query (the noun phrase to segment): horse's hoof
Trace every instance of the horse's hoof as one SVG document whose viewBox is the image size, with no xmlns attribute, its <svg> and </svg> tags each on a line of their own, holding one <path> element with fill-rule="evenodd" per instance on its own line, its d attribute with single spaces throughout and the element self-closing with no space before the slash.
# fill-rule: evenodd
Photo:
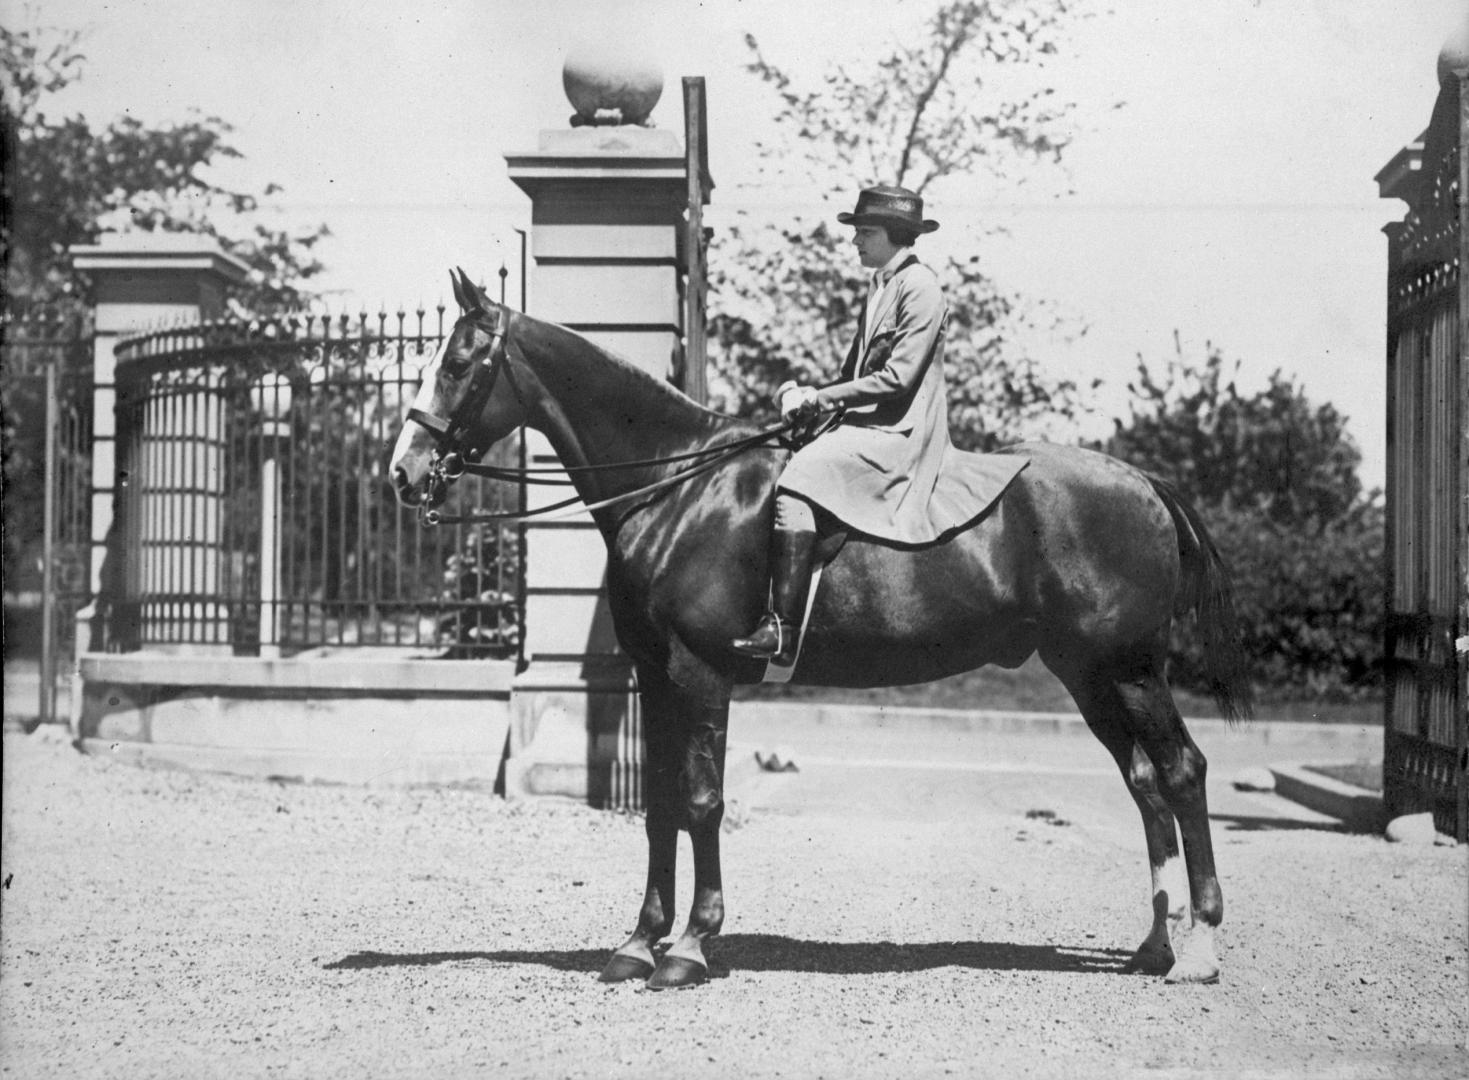
<svg viewBox="0 0 1469 1080">
<path fill-rule="evenodd" d="M 1144 942 L 1127 962 L 1124 968 L 1124 973 L 1138 973 L 1152 975 L 1163 975 L 1171 971 L 1176 965 L 1175 955 L 1170 945 L 1154 945 L 1149 942 Z"/>
<path fill-rule="evenodd" d="M 1218 983 L 1220 975 L 1219 965 L 1212 960 L 1191 959 L 1185 955 L 1173 965 L 1165 977 L 1165 984 L 1213 984 Z"/>
<path fill-rule="evenodd" d="M 644 980 L 654 973 L 654 965 L 645 959 L 618 953 L 613 955 L 598 978 L 601 983 L 618 983 L 635 980 Z"/>
<path fill-rule="evenodd" d="M 659 962 L 656 969 L 648 979 L 645 985 L 652 990 L 659 990 L 699 985 L 707 980 L 708 972 L 706 965 L 680 956 L 666 955 Z"/>
</svg>

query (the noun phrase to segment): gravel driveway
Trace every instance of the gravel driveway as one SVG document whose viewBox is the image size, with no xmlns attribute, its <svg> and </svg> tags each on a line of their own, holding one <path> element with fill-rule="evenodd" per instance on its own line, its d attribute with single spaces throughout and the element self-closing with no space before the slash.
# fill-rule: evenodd
<svg viewBox="0 0 1469 1080">
<path fill-rule="evenodd" d="M 1119 779 L 1078 769 L 1054 776 L 824 769 L 759 777 L 737 805 L 724 847 L 729 917 L 708 985 L 670 994 L 596 983 L 596 972 L 634 920 L 642 883 L 642 820 L 562 803 L 508 804 L 482 790 L 313 787 L 149 769 L 78 755 L 47 730 L 4 738 L 3 941 L 0 999 L 6 1077 L 717 1077 L 1464 1076 L 1466 1017 L 1466 849 L 1396 846 L 1303 816 L 1216 809 L 1216 843 L 1227 902 L 1220 986 L 1176 987 L 1119 970 L 1145 928 L 1146 884 L 1141 833 Z M 871 795 L 855 807 L 829 795 L 859 785 Z M 1042 799 L 1057 818 L 1025 817 Z"/>
</svg>

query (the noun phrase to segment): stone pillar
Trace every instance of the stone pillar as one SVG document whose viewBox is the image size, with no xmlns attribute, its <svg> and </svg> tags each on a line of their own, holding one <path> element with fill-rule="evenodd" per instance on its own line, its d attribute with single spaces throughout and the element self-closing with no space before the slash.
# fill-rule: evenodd
<svg viewBox="0 0 1469 1080">
<path fill-rule="evenodd" d="M 622 99 L 598 99 L 597 76 L 575 71 L 602 61 L 567 60 L 566 89 L 578 113 L 570 130 L 542 131 L 536 150 L 506 155 L 510 177 L 532 200 L 530 311 L 535 317 L 561 324 L 622 355 L 658 378 L 673 379 L 682 367 L 681 234 L 688 195 L 684 148 L 673 134 L 632 123 L 597 124 L 597 118 L 643 119 L 661 92 L 661 76 L 644 66 L 638 72 L 604 72 L 603 84 Z M 562 794 L 616 807 L 641 804 L 641 732 L 630 668 L 616 644 L 604 589 L 606 551 L 590 515 L 569 521 L 527 525 L 525 652 L 529 664 L 513 692 L 507 794 Z M 548 442 L 536 432 L 527 432 L 528 465 L 556 462 Z M 530 506 L 556 500 L 532 487 Z"/>
<path fill-rule="evenodd" d="M 92 489 L 91 591 L 98 596 L 104 588 L 104 564 L 114 521 L 121 467 L 116 428 L 116 386 L 114 348 L 122 337 L 169 323 L 195 322 L 217 316 L 223 312 L 226 288 L 245 279 L 248 265 L 222 250 L 212 238 L 191 234 L 167 233 L 107 234 L 98 245 L 76 245 L 70 249 L 75 269 L 91 277 L 95 316 Z M 78 652 L 84 651 L 87 643 L 79 639 Z"/>
</svg>

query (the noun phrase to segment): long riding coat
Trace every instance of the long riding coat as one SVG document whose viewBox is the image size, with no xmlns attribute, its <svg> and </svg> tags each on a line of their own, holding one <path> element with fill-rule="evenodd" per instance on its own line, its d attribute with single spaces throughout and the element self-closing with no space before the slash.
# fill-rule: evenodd
<svg viewBox="0 0 1469 1080">
<path fill-rule="evenodd" d="M 947 306 L 935 273 L 911 255 L 877 296 L 871 312 L 864 307 L 839 380 L 821 390 L 822 399 L 847 407 L 843 423 L 795 453 L 780 477 L 779 487 L 817 504 L 848 525 L 872 536 L 906 545 L 928 544 L 971 522 L 992 503 L 1027 462 L 1022 457 L 966 453 L 951 446 L 943 360 Z"/>
</svg>

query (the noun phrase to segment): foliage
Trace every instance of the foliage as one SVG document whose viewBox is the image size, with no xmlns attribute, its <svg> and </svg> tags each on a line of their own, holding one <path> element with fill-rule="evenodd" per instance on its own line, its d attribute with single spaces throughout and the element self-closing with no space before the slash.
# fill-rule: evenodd
<svg viewBox="0 0 1469 1080">
<path fill-rule="evenodd" d="M 441 598 L 452 609 L 439 619 L 438 632 L 441 640 L 449 644 L 449 658 L 514 658 L 520 646 L 520 605 L 516 590 L 520 574 L 519 550 L 515 529 L 483 526 L 466 529 L 460 549 L 451 553 L 446 561 Z"/>
<path fill-rule="evenodd" d="M 125 226 L 134 230 L 197 233 L 212 236 L 252 269 L 239 297 L 249 308 L 264 309 L 296 304 L 307 296 L 307 282 L 323 268 L 313 249 L 329 231 L 322 225 L 299 232 L 277 229 L 263 219 L 264 200 L 280 191 L 274 184 L 259 193 L 232 189 L 211 178 L 212 171 L 241 154 L 228 141 L 233 128 L 221 118 L 192 112 L 186 121 L 152 125 L 126 114 L 100 128 L 81 115 L 54 117 L 48 112 L 52 97 L 81 78 L 85 57 L 79 50 L 80 34 L 0 28 L 0 86 L 7 167 L 4 173 L 4 218 L 0 233 L 6 267 L 6 299 L 11 308 L 79 299 L 67 252 L 70 245 L 94 242 L 107 226 Z"/>
<path fill-rule="evenodd" d="M 912 43 L 898 43 L 860 68 L 837 67 L 814 89 L 803 89 L 748 36 L 748 70 L 776 93 L 776 139 L 756 146 L 767 188 L 797 192 L 802 203 L 823 202 L 819 216 L 794 215 L 779 225 L 747 215 L 715 236 L 710 261 L 710 388 L 715 404 L 734 412 L 763 418 L 772 389 L 787 378 L 825 383 L 840 365 L 865 294 L 867 276 L 832 225 L 837 209 L 848 209 L 858 187 L 881 182 L 902 184 L 922 194 L 946 181 L 971 180 L 981 172 L 1005 178 L 1017 167 L 1061 159 L 1071 106 L 1058 101 L 1051 87 L 1029 87 L 1012 72 L 1033 69 L 1058 49 L 1063 27 L 1080 6 L 1067 0 L 1031 3 L 950 1 L 937 7 Z M 1014 332 L 1036 318 L 1031 306 L 1002 291 L 986 273 L 980 258 L 950 259 L 938 267 L 950 308 L 945 364 L 949 381 L 950 425 L 957 445 L 985 449 L 1071 418 L 1079 410 L 1074 383 L 1049 378 L 1032 359 L 1015 355 Z"/>
<path fill-rule="evenodd" d="M 232 189 L 210 178 L 220 165 L 241 155 L 229 142 L 231 126 L 217 117 L 193 114 L 186 121 L 152 125 L 127 114 L 100 128 L 81 115 L 54 116 L 54 97 L 82 78 L 85 59 L 76 33 L 0 27 L 0 124 L 5 164 L 0 191 L 0 255 L 4 258 L 6 311 L 9 318 L 45 316 L 51 324 L 85 326 L 91 317 L 67 252 L 72 245 L 95 242 L 108 227 L 210 235 L 250 267 L 249 279 L 235 291 L 235 299 L 257 310 L 296 305 L 309 296 L 309 282 L 322 268 L 314 248 L 328 232 L 324 225 L 296 232 L 275 228 L 265 219 L 266 199 L 280 190 L 271 184 L 261 194 Z M 0 381 L 4 420 L 5 533 L 4 562 L 7 580 L 28 564 L 27 553 L 39 542 L 44 432 L 36 421 L 39 380 L 16 361 L 20 344 L 17 324 L 10 323 Z"/>
<path fill-rule="evenodd" d="M 1381 502 L 1361 498 L 1333 518 L 1286 522 L 1217 506 L 1209 516 L 1215 540 L 1231 565 L 1246 652 L 1251 657 L 1252 673 L 1268 696 L 1325 700 L 1347 700 L 1381 692 L 1382 681 L 1384 516 Z M 1175 672 L 1194 686 L 1199 656 L 1186 650 Z"/>
<path fill-rule="evenodd" d="M 1231 568 L 1246 650 L 1264 694 L 1346 699 L 1378 691 L 1382 677 L 1384 515 L 1377 492 L 1364 494 L 1357 474 L 1361 454 L 1346 432 L 1344 418 L 1330 405 L 1313 405 L 1295 382 L 1276 371 L 1257 394 L 1241 393 L 1220 351 L 1210 347 L 1201 366 L 1187 363 L 1179 350 L 1158 375 L 1139 362 L 1131 419 L 1121 422 L 1104 450 L 1173 482 L 1200 510 Z M 1202 686 L 1202 660 L 1198 646 L 1183 634 L 1171 675 L 1181 686 Z"/>
<path fill-rule="evenodd" d="M 1135 403 L 1130 423 L 1118 426 L 1109 448 L 1119 456 L 1167 476 L 1203 506 L 1226 504 L 1284 525 L 1339 519 L 1362 495 L 1357 473 L 1362 455 L 1346 433 L 1346 420 L 1332 405 L 1313 406 L 1298 386 L 1275 371 L 1264 390 L 1248 398 L 1240 393 L 1220 351 L 1210 346 L 1202 365 L 1187 364 L 1176 341 L 1174 354 L 1160 379 L 1139 362 L 1137 379 L 1127 387 Z"/>
</svg>

